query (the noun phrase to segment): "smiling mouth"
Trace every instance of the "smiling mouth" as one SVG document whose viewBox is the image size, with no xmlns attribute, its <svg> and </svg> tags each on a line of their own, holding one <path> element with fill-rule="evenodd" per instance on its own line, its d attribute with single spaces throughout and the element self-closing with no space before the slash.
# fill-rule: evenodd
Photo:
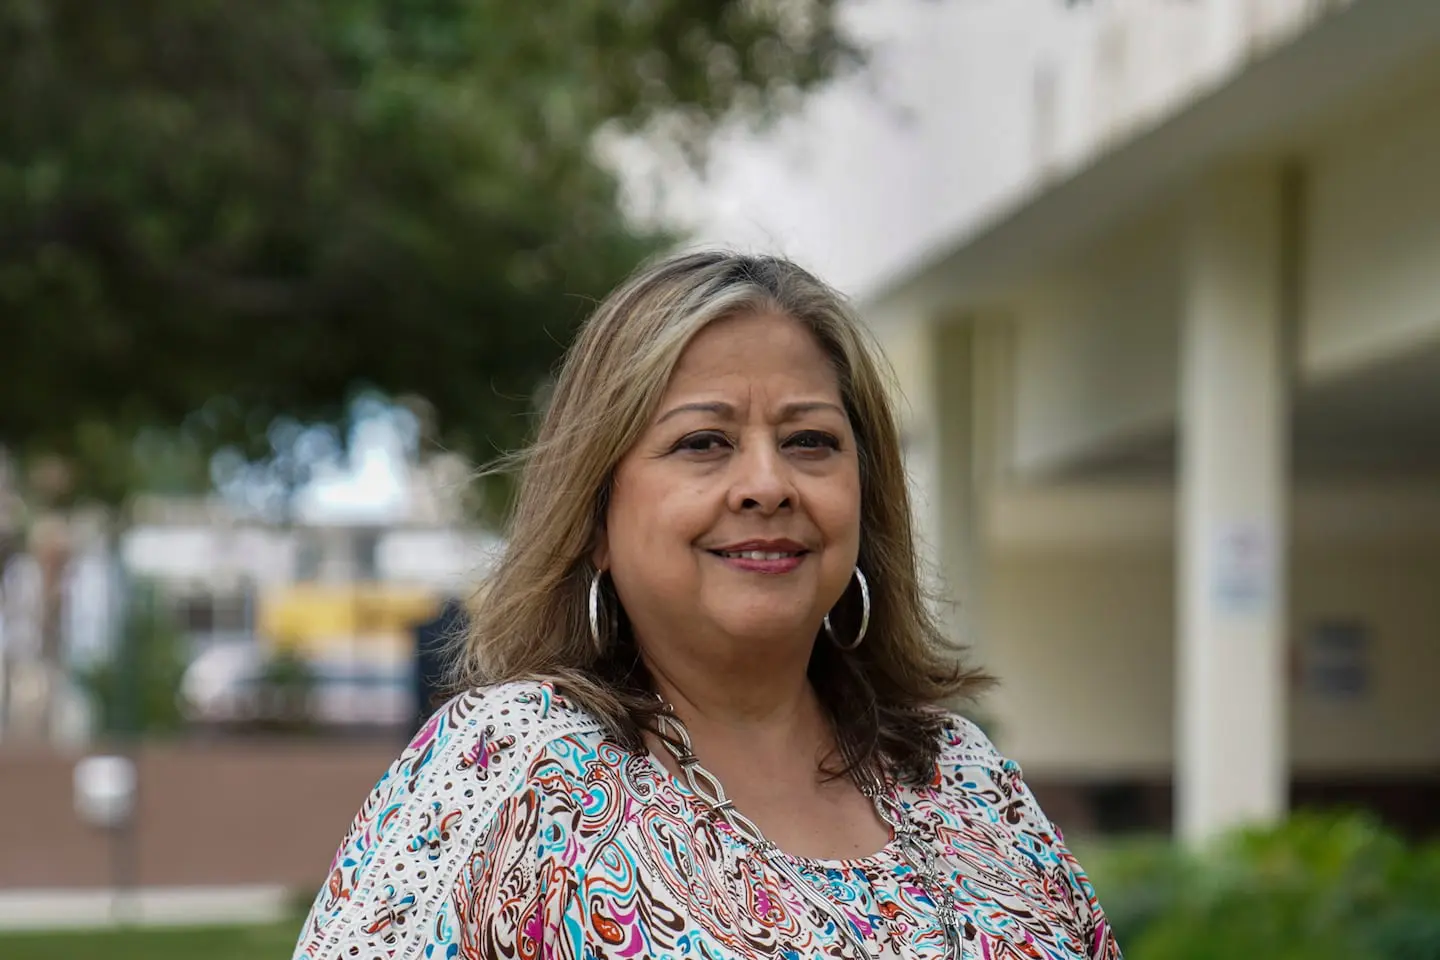
<svg viewBox="0 0 1440 960">
<path fill-rule="evenodd" d="M 773 561 L 803 556 L 808 551 L 797 551 L 787 552 L 754 550 L 734 551 L 717 551 L 710 551 L 718 556 L 729 559 L 768 560 Z"/>
</svg>

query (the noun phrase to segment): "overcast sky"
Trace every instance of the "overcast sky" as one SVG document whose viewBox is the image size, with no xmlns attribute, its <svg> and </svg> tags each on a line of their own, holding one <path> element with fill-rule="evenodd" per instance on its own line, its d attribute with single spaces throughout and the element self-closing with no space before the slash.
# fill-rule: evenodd
<svg viewBox="0 0 1440 960">
<path fill-rule="evenodd" d="M 1066 42 L 1083 17 L 1057 0 L 857 0 L 851 10 L 857 33 L 872 52 L 869 68 L 812 97 L 800 113 L 764 134 L 730 132 L 718 141 L 709 175 L 703 182 L 686 173 L 683 166 L 636 145 L 620 151 L 618 165 L 636 208 L 691 228 L 700 240 L 790 255 L 851 294 L 862 294 L 946 236 L 962 232 L 1026 181 L 1033 167 L 1034 94 L 1038 61 Z"/>
</svg>

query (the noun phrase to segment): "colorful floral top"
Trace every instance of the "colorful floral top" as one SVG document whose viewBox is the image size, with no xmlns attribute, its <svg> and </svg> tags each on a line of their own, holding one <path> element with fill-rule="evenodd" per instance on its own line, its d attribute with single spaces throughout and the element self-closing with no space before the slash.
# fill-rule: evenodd
<svg viewBox="0 0 1440 960">
<path fill-rule="evenodd" d="M 379 782 L 353 822 L 300 936 L 296 960 L 413 960 L 417 958 L 853 958 L 856 939 L 835 927 L 841 914 L 873 958 L 944 958 L 946 940 L 932 904 L 893 843 L 873 855 L 849 860 L 790 859 L 790 864 L 841 908 L 819 911 L 652 757 L 629 752 L 605 735 L 596 721 L 547 684 L 514 683 L 461 695 L 434 716 Z M 1022 782 L 1019 767 L 1001 757 L 973 723 L 954 717 L 932 782 L 898 791 L 909 817 L 941 855 L 965 915 L 965 957 L 988 960 L 1119 960 L 1120 954 L 1089 883 Z"/>
</svg>

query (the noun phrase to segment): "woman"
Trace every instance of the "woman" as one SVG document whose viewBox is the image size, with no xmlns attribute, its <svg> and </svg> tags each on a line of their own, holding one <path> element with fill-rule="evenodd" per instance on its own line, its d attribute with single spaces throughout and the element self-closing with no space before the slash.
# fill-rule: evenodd
<svg viewBox="0 0 1440 960">
<path fill-rule="evenodd" d="M 508 554 L 489 583 L 459 661 L 462 693 L 436 714 L 379 783 L 352 826 L 302 933 L 296 956 L 320 960 L 381 957 L 690 957 L 1119 958 L 1119 952 L 1087 881 L 1010 763 L 971 723 L 937 706 L 972 694 L 985 678 L 959 667 L 923 603 L 897 431 L 884 382 L 857 320 L 833 290 L 784 260 L 698 252 L 642 270 L 601 304 L 571 350 L 522 473 Z"/>
</svg>

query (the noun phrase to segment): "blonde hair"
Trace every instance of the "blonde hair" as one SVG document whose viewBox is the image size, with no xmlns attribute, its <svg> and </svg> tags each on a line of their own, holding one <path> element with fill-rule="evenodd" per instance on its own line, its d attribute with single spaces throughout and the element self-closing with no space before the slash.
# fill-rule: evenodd
<svg viewBox="0 0 1440 960">
<path fill-rule="evenodd" d="M 466 688 L 525 678 L 549 679 L 602 721 L 615 739 L 638 751 L 658 707 L 618 602 L 607 589 L 607 638 L 603 654 L 591 640 L 587 595 L 596 570 L 591 560 L 616 465 L 647 428 L 681 353 L 699 330 L 720 318 L 769 311 L 792 317 L 810 329 L 833 363 L 857 443 L 861 484 L 860 567 L 868 577 L 872 607 L 868 633 L 859 649 L 845 653 L 820 635 L 811 658 L 810 677 L 835 724 L 842 773 L 873 772 L 883 763 L 908 780 L 929 780 L 944 719 L 936 704 L 970 694 L 987 679 L 962 667 L 958 647 L 946 640 L 930 612 L 921 582 L 898 430 L 877 350 L 843 297 L 806 271 L 784 259 L 708 251 L 673 256 L 641 269 L 605 299 L 584 326 L 565 358 L 536 441 L 516 459 L 521 468 L 507 551 L 478 599 L 452 673 L 456 687 Z M 853 636 L 860 617 L 854 582 L 830 617 L 841 638 Z"/>
</svg>

